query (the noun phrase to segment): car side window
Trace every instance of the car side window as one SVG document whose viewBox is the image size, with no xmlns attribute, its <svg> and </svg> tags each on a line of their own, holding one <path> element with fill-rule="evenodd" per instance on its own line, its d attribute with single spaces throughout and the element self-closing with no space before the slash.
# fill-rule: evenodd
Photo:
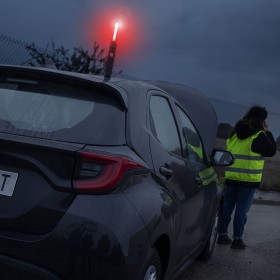
<svg viewBox="0 0 280 280">
<path fill-rule="evenodd" d="M 179 114 L 182 124 L 182 132 L 186 142 L 185 153 L 186 151 L 186 157 L 188 160 L 200 163 L 203 163 L 204 156 L 202 143 L 198 133 L 196 129 L 187 115 L 180 107 L 176 105 L 176 106 L 178 110 Z"/>
<path fill-rule="evenodd" d="M 154 129 L 154 133 L 156 137 L 163 146 L 170 152 L 177 155 L 182 156 L 182 154 L 180 142 L 179 135 L 176 124 L 170 105 L 168 101 L 165 97 L 159 96 L 151 96 L 150 101 L 151 125 Z"/>
</svg>

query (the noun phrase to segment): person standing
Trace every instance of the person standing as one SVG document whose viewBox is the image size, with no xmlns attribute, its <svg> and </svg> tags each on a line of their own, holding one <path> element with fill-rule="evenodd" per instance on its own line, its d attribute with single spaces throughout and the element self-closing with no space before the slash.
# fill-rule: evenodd
<svg viewBox="0 0 280 280">
<path fill-rule="evenodd" d="M 266 107 L 252 106 L 242 119 L 237 122 L 230 136 L 226 142 L 227 150 L 231 152 L 235 158 L 234 164 L 228 167 L 225 172 L 225 185 L 223 207 L 221 215 L 218 222 L 218 232 L 219 236 L 217 242 L 219 244 L 231 244 L 231 249 L 245 249 L 246 245 L 242 239 L 244 229 L 247 219 L 247 214 L 251 206 L 253 200 L 255 189 L 259 187 L 262 177 L 262 173 L 264 165 L 264 157 L 271 157 L 275 155 L 276 151 L 276 142 L 265 121 L 268 115 Z M 233 241 L 228 236 L 228 228 L 234 208 L 235 210 L 233 224 Z"/>
</svg>

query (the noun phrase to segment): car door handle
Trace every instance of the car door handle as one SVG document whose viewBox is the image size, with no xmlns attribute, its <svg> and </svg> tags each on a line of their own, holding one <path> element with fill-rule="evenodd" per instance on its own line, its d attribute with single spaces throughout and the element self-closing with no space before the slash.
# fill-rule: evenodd
<svg viewBox="0 0 280 280">
<path fill-rule="evenodd" d="M 165 176 L 167 178 L 165 179 L 170 179 L 173 175 L 174 174 L 173 170 L 170 169 L 164 166 L 161 166 L 159 170 L 161 175 Z"/>
</svg>

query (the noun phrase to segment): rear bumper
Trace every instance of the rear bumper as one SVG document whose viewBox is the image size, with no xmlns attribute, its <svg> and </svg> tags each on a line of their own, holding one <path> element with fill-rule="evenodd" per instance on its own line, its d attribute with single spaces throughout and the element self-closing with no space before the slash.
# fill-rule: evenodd
<svg viewBox="0 0 280 280">
<path fill-rule="evenodd" d="M 0 276 L 1 280 L 21 279 L 36 280 L 58 280 L 62 279 L 60 278 L 49 271 L 46 270 L 33 264 L 22 261 L 9 257 L 1 255 L 0 256 Z"/>
<path fill-rule="evenodd" d="M 104 195 L 97 196 L 81 195 L 76 198 L 62 219 L 53 231 L 43 236 L 29 236 L 25 234 L 18 234 L 0 233 L 0 279 L 6 279 L 69 279 L 133 279 L 133 275 L 138 272 L 145 249 L 149 243 L 149 236 L 146 227 L 136 211 L 121 193 L 114 195 Z"/>
</svg>

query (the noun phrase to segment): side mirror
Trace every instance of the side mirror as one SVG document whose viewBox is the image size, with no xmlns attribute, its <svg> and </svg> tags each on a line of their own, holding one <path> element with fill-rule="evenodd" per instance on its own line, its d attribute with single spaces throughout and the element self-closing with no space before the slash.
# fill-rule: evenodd
<svg viewBox="0 0 280 280">
<path fill-rule="evenodd" d="M 233 164 L 234 162 L 234 156 L 228 151 L 216 149 L 214 149 L 211 154 L 211 162 L 213 166 L 229 166 Z"/>
</svg>

